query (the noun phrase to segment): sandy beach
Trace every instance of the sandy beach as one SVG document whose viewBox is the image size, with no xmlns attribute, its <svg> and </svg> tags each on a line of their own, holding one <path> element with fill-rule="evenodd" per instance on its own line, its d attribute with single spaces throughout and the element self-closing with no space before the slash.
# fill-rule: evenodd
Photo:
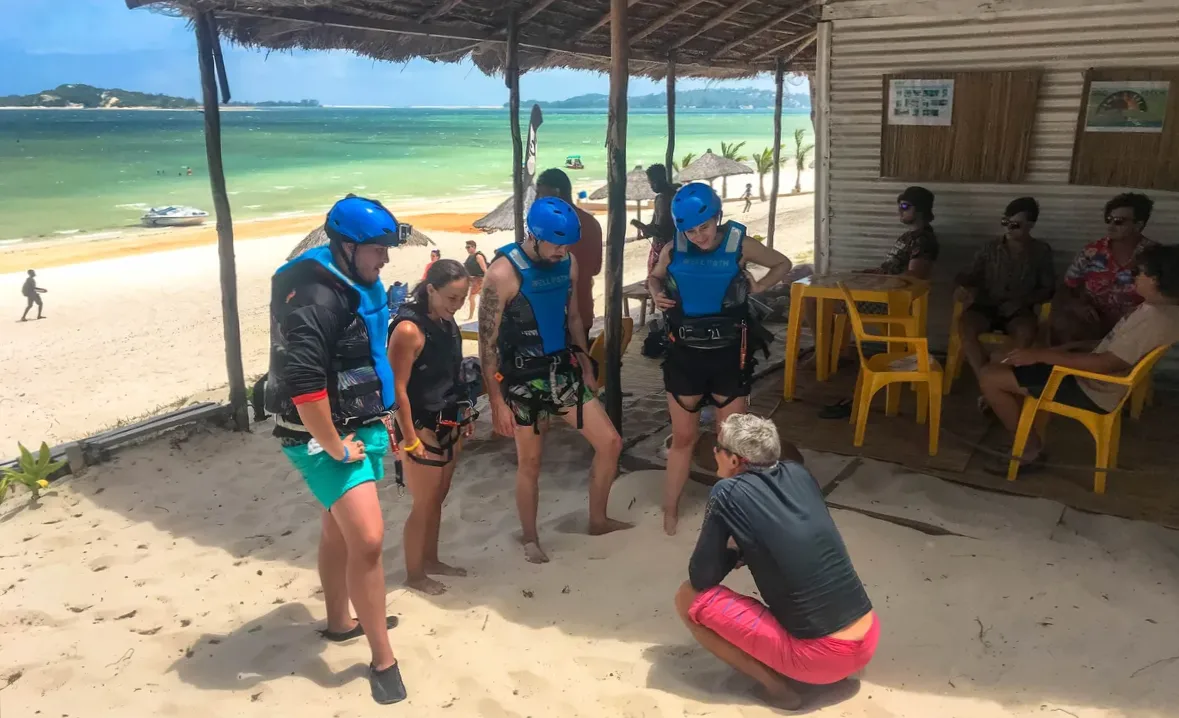
<svg viewBox="0 0 1179 718">
<path fill-rule="evenodd" d="M 5 380 L 0 386 L 0 456 L 15 455 L 17 440 L 31 446 L 77 439 L 122 422 L 197 400 L 225 401 L 225 365 L 215 230 L 211 225 L 174 232 L 137 234 L 120 238 L 23 243 L 0 247 L 0 316 L 9 317 L 0 354 Z M 318 213 L 238 224 L 234 231 L 244 369 L 248 378 L 267 371 L 269 279 L 297 242 L 321 221 Z M 473 238 L 487 255 L 512 240 L 511 233 L 481 234 L 470 231 L 469 222 L 496 206 L 501 198 L 481 198 L 412 205 L 397 214 L 425 230 L 446 257 L 464 259 L 464 242 Z M 795 258 L 810 254 L 813 239 L 810 195 L 779 198 L 779 247 Z M 404 247 L 394 251 L 382 275 L 385 281 L 417 282 L 428 259 L 429 247 Z M 18 291 L 29 267 L 37 269 L 39 286 L 46 288 L 44 321 L 17 322 L 26 304 Z M 625 282 L 634 282 L 645 276 L 647 241 L 626 245 Z M 747 216 L 738 202 L 730 202 L 725 210 L 756 232 L 764 232 L 769 206 L 757 201 Z M 596 282 L 599 315 L 605 285 Z"/>
</svg>

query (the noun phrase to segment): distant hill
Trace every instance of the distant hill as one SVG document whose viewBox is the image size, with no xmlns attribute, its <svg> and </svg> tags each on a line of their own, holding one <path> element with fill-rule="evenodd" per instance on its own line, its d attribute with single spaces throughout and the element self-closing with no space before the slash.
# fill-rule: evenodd
<svg viewBox="0 0 1179 718">
<path fill-rule="evenodd" d="M 774 91 L 753 88 L 734 89 L 715 88 L 677 91 L 676 96 L 676 109 L 770 109 L 774 107 Z M 596 93 L 581 95 L 558 101 L 530 101 L 522 104 L 527 107 L 538 103 L 542 108 L 561 109 L 608 109 L 608 95 Z M 638 109 L 658 109 L 667 107 L 667 97 L 665 92 L 628 97 L 629 108 Z M 809 93 L 784 94 L 783 105 L 784 110 L 810 110 Z"/>
<path fill-rule="evenodd" d="M 19 107 L 137 108 L 142 107 L 172 109 L 196 108 L 199 104 L 193 99 L 137 92 L 120 89 L 104 89 L 82 84 L 63 84 L 56 88 L 29 95 L 18 95 L 0 96 L 0 106 Z"/>
<path fill-rule="evenodd" d="M 263 108 L 286 107 L 311 108 L 317 108 L 321 107 L 320 102 L 314 99 L 306 99 L 298 101 L 272 101 L 250 102 L 240 102 L 236 101 L 228 103 L 229 106 L 238 107 L 256 107 Z"/>
</svg>

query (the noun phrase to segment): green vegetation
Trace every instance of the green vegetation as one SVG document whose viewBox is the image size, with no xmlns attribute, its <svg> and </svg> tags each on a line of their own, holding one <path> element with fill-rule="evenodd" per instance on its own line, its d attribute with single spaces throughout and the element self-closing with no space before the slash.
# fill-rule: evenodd
<svg viewBox="0 0 1179 718">
<path fill-rule="evenodd" d="M 48 487 L 48 480 L 50 476 L 68 462 L 62 461 L 52 461 L 49 446 L 43 442 L 36 457 L 22 445 L 18 444 L 20 455 L 16 469 L 8 468 L 0 469 L 0 502 L 4 499 L 11 485 L 20 484 L 26 486 L 31 493 L 34 500 L 38 498 L 41 490 Z"/>
<path fill-rule="evenodd" d="M 762 202 L 766 201 L 766 194 L 764 184 L 765 175 L 772 172 L 774 166 L 773 157 L 773 149 L 766 147 L 759 153 L 752 156 L 756 171 L 759 177 L 759 195 Z M 779 157 L 779 166 L 784 163 L 785 158 Z"/>
<path fill-rule="evenodd" d="M 706 89 L 684 90 L 676 92 L 676 107 L 680 109 L 772 109 L 774 105 L 774 91 L 751 88 L 734 89 L 722 88 L 707 88 Z M 581 95 L 558 101 L 544 102 L 531 100 L 522 104 L 526 106 L 537 104 L 546 109 L 608 109 L 608 95 L 594 93 Z M 629 97 L 628 104 L 630 109 L 658 109 L 667 107 L 667 97 L 665 92 Z M 808 93 L 784 94 L 783 107 L 785 111 L 810 110 L 810 98 Z"/>
<path fill-rule="evenodd" d="M 744 162 L 750 159 L 746 156 L 739 153 L 741 149 L 746 143 L 745 142 L 735 143 L 728 143 L 721 141 L 721 156 L 727 159 L 737 162 Z M 727 197 L 727 176 L 722 179 L 722 197 Z"/>
<path fill-rule="evenodd" d="M 804 144 L 806 133 L 805 128 L 797 128 L 794 133 L 795 153 L 794 157 L 796 172 L 796 183 L 793 192 L 797 194 L 801 193 L 801 175 L 806 165 L 806 160 L 808 155 L 814 148 L 813 144 Z"/>
<path fill-rule="evenodd" d="M 135 92 L 121 89 L 104 89 L 82 84 L 65 84 L 53 89 L 29 95 L 18 95 L 0 96 L 0 106 L 19 107 L 48 107 L 119 108 L 142 107 L 173 109 L 185 109 L 198 107 L 198 103 L 194 99 L 175 97 L 166 95 Z"/>
<path fill-rule="evenodd" d="M 677 172 L 691 164 L 696 158 L 696 154 L 691 152 L 684 155 L 679 162 L 673 162 L 673 169 Z"/>
</svg>

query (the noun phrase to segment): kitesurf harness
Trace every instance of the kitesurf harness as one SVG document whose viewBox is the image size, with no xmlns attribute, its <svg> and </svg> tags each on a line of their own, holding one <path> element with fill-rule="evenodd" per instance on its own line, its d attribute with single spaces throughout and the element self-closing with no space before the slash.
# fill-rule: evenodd
<svg viewBox="0 0 1179 718">
<path fill-rule="evenodd" d="M 457 326 L 452 322 L 437 323 L 422 313 L 414 301 L 403 305 L 390 330 L 390 336 L 398 323 L 408 321 L 417 326 L 424 336 L 422 351 L 415 361 L 406 387 L 414 428 L 432 430 L 439 441 L 437 447 L 422 440 L 427 452 L 444 457 L 443 461 L 406 455 L 412 460 L 425 466 L 444 467 L 453 460 L 454 446 L 461 436 L 463 428 L 475 421 L 478 415 L 473 409 L 467 389 L 460 376 L 462 361 L 462 339 Z M 395 427 L 395 438 L 398 447 L 403 438 L 399 427 Z"/>
<path fill-rule="evenodd" d="M 550 266 L 536 266 L 520 245 L 513 243 L 498 250 L 495 255 L 506 257 L 520 280 L 520 291 L 505 308 L 499 336 L 498 348 L 500 363 L 497 379 L 503 384 L 512 385 L 523 384 L 535 379 L 545 379 L 548 383 L 550 396 L 538 396 L 532 391 L 528 399 L 514 398 L 530 405 L 533 417 L 538 417 L 540 411 L 553 411 L 560 408 L 557 377 L 559 373 L 569 373 L 573 378 L 576 394 L 577 428 L 582 429 L 584 381 L 578 359 L 570 349 L 568 338 L 567 313 L 571 282 L 571 261 L 568 256 Z M 539 422 L 533 424 L 534 431 L 539 434 Z"/>
</svg>

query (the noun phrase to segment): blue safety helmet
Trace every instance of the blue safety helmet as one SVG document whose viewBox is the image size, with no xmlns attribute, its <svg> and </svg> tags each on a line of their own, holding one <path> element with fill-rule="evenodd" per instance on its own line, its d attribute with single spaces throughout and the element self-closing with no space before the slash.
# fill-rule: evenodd
<svg viewBox="0 0 1179 718">
<path fill-rule="evenodd" d="M 336 242 L 350 242 L 360 244 L 378 244 L 388 247 L 396 247 L 408 238 L 411 231 L 410 225 L 399 223 L 390 211 L 377 201 L 350 194 L 336 202 L 327 214 L 324 227 L 329 238 Z"/>
<path fill-rule="evenodd" d="M 563 200 L 555 197 L 543 197 L 536 200 L 529 209 L 526 221 L 527 230 L 535 239 L 557 245 L 570 245 L 578 242 L 581 236 L 580 221 L 574 209 Z"/>
<path fill-rule="evenodd" d="M 722 203 L 720 198 L 710 186 L 703 183 L 696 182 L 684 185 L 676 193 L 671 204 L 671 211 L 676 229 L 682 232 L 690 230 L 722 214 Z"/>
</svg>

